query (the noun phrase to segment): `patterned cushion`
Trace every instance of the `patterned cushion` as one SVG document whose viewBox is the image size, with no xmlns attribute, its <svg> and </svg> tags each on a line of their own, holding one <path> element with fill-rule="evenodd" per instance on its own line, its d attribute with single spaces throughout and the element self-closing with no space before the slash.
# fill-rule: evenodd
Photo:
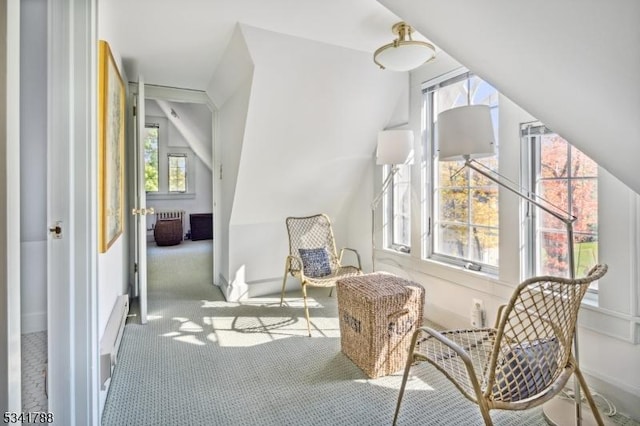
<svg viewBox="0 0 640 426">
<path fill-rule="evenodd" d="M 332 273 L 329 260 L 329 255 L 326 249 L 322 248 L 317 248 L 313 249 L 298 249 L 303 264 L 303 268 L 305 276 L 316 278 L 326 276 Z"/>
<path fill-rule="evenodd" d="M 530 344 L 518 345 L 512 348 L 498 365 L 495 378 L 496 384 L 493 389 L 494 398 L 504 401 L 519 401 L 535 395 L 552 383 L 554 373 L 557 367 L 557 358 L 559 354 L 559 345 L 555 339 L 534 341 Z"/>
</svg>

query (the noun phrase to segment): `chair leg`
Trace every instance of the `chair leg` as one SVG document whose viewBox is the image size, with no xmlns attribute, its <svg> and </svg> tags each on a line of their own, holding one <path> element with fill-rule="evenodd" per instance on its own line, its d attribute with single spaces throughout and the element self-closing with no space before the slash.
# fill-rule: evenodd
<svg viewBox="0 0 640 426">
<path fill-rule="evenodd" d="M 285 263 L 285 268 L 283 280 L 281 295 L 280 307 L 282 307 L 285 292 L 285 288 L 287 279 L 287 275 L 289 271 L 289 260 L 287 259 Z"/>
<path fill-rule="evenodd" d="M 489 411 L 485 404 L 481 403 L 479 403 L 479 408 L 482 416 L 485 423 L 485 426 L 493 426 L 493 423 L 489 413 Z"/>
<path fill-rule="evenodd" d="M 591 393 L 583 376 L 579 368 L 576 363 L 575 371 L 574 372 L 579 382 L 581 388 L 588 402 L 595 420 L 599 426 L 603 426 L 604 422 L 599 411 L 596 406 Z"/>
<path fill-rule="evenodd" d="M 307 295 L 306 286 L 303 282 L 302 287 L 303 297 L 305 314 L 306 318 L 308 332 L 308 336 L 311 337 L 310 323 L 310 319 L 309 314 L 307 302 Z"/>
<path fill-rule="evenodd" d="M 330 287 L 330 290 L 329 297 L 333 296 L 332 295 L 332 294 L 334 287 Z"/>
<path fill-rule="evenodd" d="M 413 356 L 416 343 L 420 330 L 415 330 L 408 353 L 402 381 L 399 393 L 395 411 L 392 425 L 394 426 L 396 425 L 401 403 L 404 393 L 409 374 L 413 361 Z"/>
</svg>

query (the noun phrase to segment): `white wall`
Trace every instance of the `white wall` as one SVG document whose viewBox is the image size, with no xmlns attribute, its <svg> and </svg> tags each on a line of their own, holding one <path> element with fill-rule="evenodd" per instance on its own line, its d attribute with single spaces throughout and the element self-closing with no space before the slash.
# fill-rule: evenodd
<svg viewBox="0 0 640 426">
<path fill-rule="evenodd" d="M 600 282 L 599 301 L 585 303 L 580 313 L 580 360 L 583 371 L 592 378 L 591 386 L 616 403 L 620 411 L 639 419 L 640 371 L 635 366 L 640 355 L 636 332 L 638 320 L 635 309 L 635 300 L 637 296 L 638 232 L 640 197 L 605 170 L 599 169 L 599 261 L 609 265 L 609 272 Z M 421 220 L 421 197 L 415 197 L 422 192 L 419 166 L 413 165 L 412 254 L 405 255 L 382 249 L 376 254 L 380 262 L 377 267 L 417 281 L 425 286 L 427 293 L 425 312 L 427 318 L 446 327 L 465 327 L 469 325 L 469 315 L 472 298 L 481 298 L 487 309 L 487 317 L 492 321 L 499 305 L 505 303 L 523 274 L 520 268 L 520 230 L 518 197 L 504 190 L 500 191 L 500 257 L 498 278 L 422 259 L 423 227 Z M 535 118 L 502 94 L 499 100 L 500 172 L 515 182 L 519 182 L 520 148 L 519 125 Z M 422 83 L 459 67 L 459 63 L 441 51 L 436 61 L 420 68 L 412 73 L 411 93 L 412 97 L 411 126 L 416 132 L 420 131 Z"/>
<path fill-rule="evenodd" d="M 372 66 L 370 54 L 243 26 L 241 31 L 255 66 L 230 221 L 229 274 L 225 280 L 249 285 L 249 294 L 263 294 L 278 291 L 281 284 L 284 259 L 288 251 L 285 221 L 287 216 L 307 215 L 322 212 L 327 213 L 333 220 L 339 246 L 347 242 L 347 226 L 352 194 L 358 192 L 362 177 L 371 166 L 370 161 L 375 148 L 377 132 L 388 124 L 408 87 L 408 75 L 401 73 L 386 73 Z M 225 122 L 221 118 L 220 127 L 224 132 Z"/>
<path fill-rule="evenodd" d="M 216 277 L 227 299 L 236 300 L 248 291 L 243 280 L 234 284 L 234 293 L 230 294 L 231 288 L 229 284 L 235 281 L 236 271 L 229 271 L 230 233 L 230 223 L 243 144 L 253 77 L 254 66 L 239 25 L 235 29 L 219 66 L 216 70 L 206 92 L 218 106 L 218 119 L 215 173 L 220 181 L 217 202 L 219 206 L 215 219 L 220 249 L 218 270 L 220 277 Z"/>
<path fill-rule="evenodd" d="M 20 103 L 21 115 L 21 139 L 20 143 L 21 187 L 20 213 L 21 217 L 21 303 L 22 333 L 28 333 L 47 329 L 47 291 L 46 287 L 47 231 L 46 215 L 47 137 L 47 4 L 46 0 L 23 0 L 21 4 L 21 65 Z"/>
</svg>

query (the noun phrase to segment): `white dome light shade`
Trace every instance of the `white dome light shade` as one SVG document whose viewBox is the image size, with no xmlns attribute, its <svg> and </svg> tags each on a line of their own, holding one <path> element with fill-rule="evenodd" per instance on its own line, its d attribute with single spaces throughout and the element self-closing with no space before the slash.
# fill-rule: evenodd
<svg viewBox="0 0 640 426">
<path fill-rule="evenodd" d="M 414 133 L 410 130 L 383 130 L 378 133 L 378 139 L 376 159 L 376 164 L 411 164 L 413 160 L 413 149 Z"/>
<path fill-rule="evenodd" d="M 488 105 L 473 105 L 454 108 L 444 111 L 438 115 L 437 126 L 437 139 L 440 161 L 453 161 L 471 158 L 478 158 L 491 156 L 495 154 L 495 141 L 490 110 Z"/>
<path fill-rule="evenodd" d="M 413 30 L 409 25 L 403 22 L 399 22 L 392 27 L 392 32 L 398 35 L 398 39 L 377 49 L 374 54 L 374 62 L 381 68 L 396 71 L 409 71 L 418 67 L 431 60 L 435 57 L 435 47 L 429 43 L 421 41 L 415 41 L 411 39 L 411 34 Z"/>
<path fill-rule="evenodd" d="M 396 46 L 390 44 L 383 47 L 377 51 L 376 60 L 383 68 L 395 71 L 408 71 L 417 68 L 435 57 L 435 51 L 429 46 L 417 41 L 408 41 Z"/>
</svg>

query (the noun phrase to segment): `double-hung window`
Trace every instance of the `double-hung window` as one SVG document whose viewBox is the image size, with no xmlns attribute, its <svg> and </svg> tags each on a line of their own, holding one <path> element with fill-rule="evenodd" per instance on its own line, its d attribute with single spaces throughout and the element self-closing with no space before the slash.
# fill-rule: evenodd
<svg viewBox="0 0 640 426">
<path fill-rule="evenodd" d="M 411 166 L 407 164 L 395 165 L 398 169 L 393 177 L 386 201 L 387 203 L 387 217 L 390 218 L 390 226 L 387 227 L 387 242 L 386 246 L 391 249 L 406 253 L 410 253 L 411 241 L 411 181 L 410 177 L 411 171 Z"/>
<path fill-rule="evenodd" d="M 598 263 L 598 166 L 595 162 L 558 135 L 539 123 L 529 123 L 522 126 L 523 162 L 524 180 L 534 192 L 549 203 L 578 218 L 573 224 L 574 234 L 573 246 L 575 262 L 575 275 L 579 277 L 587 274 L 590 268 Z M 529 222 L 526 268 L 530 275 L 546 275 L 569 276 L 569 258 L 567 236 L 567 229 L 564 223 L 551 215 L 532 206 L 525 205 L 525 213 Z M 590 290 L 597 290 L 597 284 L 592 286 Z"/>
<path fill-rule="evenodd" d="M 145 126 L 144 145 L 144 155 L 145 167 L 144 171 L 145 181 L 145 191 L 155 193 L 159 191 L 159 128 L 159 124 L 152 123 L 152 124 L 147 123 Z"/>
<path fill-rule="evenodd" d="M 490 85 L 473 74 L 466 72 L 452 77 L 426 83 L 423 91 L 424 99 L 424 118 L 423 123 L 425 139 L 425 193 L 425 224 L 427 235 L 425 252 L 427 257 L 456 265 L 462 265 L 475 270 L 482 270 L 493 273 L 497 273 L 499 248 L 498 233 L 498 185 L 464 166 L 464 161 L 439 161 L 437 149 L 437 115 L 449 109 L 462 106 L 483 104 L 490 107 L 496 142 L 498 141 L 498 92 Z M 476 160 L 491 169 L 498 170 L 498 156 L 494 156 Z"/>
</svg>

